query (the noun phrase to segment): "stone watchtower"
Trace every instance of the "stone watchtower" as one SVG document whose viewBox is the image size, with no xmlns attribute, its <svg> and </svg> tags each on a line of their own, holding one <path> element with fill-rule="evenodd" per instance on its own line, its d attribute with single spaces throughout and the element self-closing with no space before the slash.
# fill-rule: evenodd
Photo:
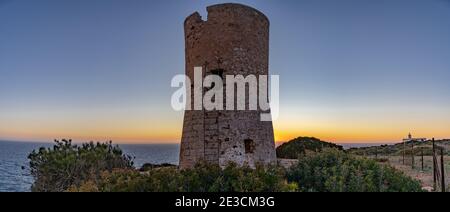
<svg viewBox="0 0 450 212">
<path fill-rule="evenodd" d="M 257 75 L 268 75 L 269 43 L 269 20 L 264 14 L 255 9 L 239 4 L 221 4 L 207 7 L 208 15 L 207 21 L 202 20 L 201 16 L 197 12 L 189 16 L 185 21 L 186 69 L 186 74 L 190 79 L 194 79 L 194 67 L 203 67 L 203 75 L 218 75 L 225 79 L 225 75 L 241 75 L 246 76 L 250 74 Z M 221 111 L 191 110 L 185 111 L 180 157 L 180 168 L 184 169 L 193 167 L 198 161 L 204 161 L 225 166 L 230 162 L 234 162 L 241 166 L 247 164 L 253 167 L 256 163 L 267 164 L 276 163 L 276 157 L 274 137 L 272 122 L 264 122 L 260 120 L 261 110 L 257 110 L 231 111 Z M 193 92 L 191 92 L 191 102 L 194 102 Z"/>
</svg>

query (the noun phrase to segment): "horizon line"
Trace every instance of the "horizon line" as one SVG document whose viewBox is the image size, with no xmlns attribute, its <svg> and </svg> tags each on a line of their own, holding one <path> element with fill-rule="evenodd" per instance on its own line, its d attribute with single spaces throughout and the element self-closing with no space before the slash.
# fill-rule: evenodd
<svg viewBox="0 0 450 212">
<path fill-rule="evenodd" d="M 106 143 L 111 141 L 112 144 L 123 145 L 146 145 L 150 144 L 155 145 L 177 145 L 181 144 L 181 141 L 119 141 L 115 142 L 114 140 L 109 139 L 101 141 L 96 140 L 74 139 L 66 139 L 66 140 L 70 140 L 75 144 L 79 144 L 92 142 L 97 143 Z M 32 139 L 28 140 L 24 139 L 6 138 L 0 138 L 0 142 L 10 142 L 25 143 L 48 144 L 53 144 L 56 140 L 61 141 L 65 139 L 52 139 L 48 141 L 40 140 L 42 139 L 36 140 Z M 391 144 L 402 143 L 402 140 L 396 141 L 358 141 L 354 142 L 348 141 L 327 141 L 323 140 L 326 142 L 343 145 L 352 144 Z M 290 142 L 288 141 L 275 141 L 275 144 L 280 144 Z M 447 140 L 442 138 L 436 140 Z"/>
</svg>

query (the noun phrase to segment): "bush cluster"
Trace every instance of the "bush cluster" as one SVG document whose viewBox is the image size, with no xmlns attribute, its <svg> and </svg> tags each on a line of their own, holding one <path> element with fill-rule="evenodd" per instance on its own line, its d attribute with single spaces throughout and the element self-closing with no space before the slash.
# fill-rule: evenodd
<svg viewBox="0 0 450 212">
<path fill-rule="evenodd" d="M 42 148 L 38 151 L 34 151 L 29 155 L 31 171 L 35 179 L 32 191 L 55 192 L 65 191 L 78 192 L 288 192 L 292 191 L 309 192 L 418 192 L 422 191 L 420 183 L 389 166 L 381 165 L 375 161 L 355 156 L 336 149 L 324 149 L 321 153 L 310 154 L 300 158 L 298 163 L 287 170 L 277 166 L 240 167 L 232 163 L 225 167 L 213 164 L 199 163 L 193 169 L 181 170 L 174 166 L 168 164 L 154 165 L 149 164 L 138 170 L 134 168 L 131 158 L 123 154 L 120 148 L 109 143 L 90 143 L 79 146 L 72 145 L 71 141 L 62 140 L 62 142 L 56 141 L 56 145 L 52 148 Z"/>
<path fill-rule="evenodd" d="M 94 180 L 99 179 L 104 171 L 111 171 L 115 169 L 126 169 L 134 167 L 131 157 L 124 155 L 119 147 L 111 144 L 111 142 L 107 143 L 87 143 L 80 146 L 72 144 L 72 140 L 63 140 L 61 141 L 55 141 L 53 148 L 41 148 L 37 151 L 33 151 L 29 156 L 31 173 L 34 178 L 34 183 L 31 190 L 37 192 L 59 192 L 64 191 L 75 185 L 80 185 L 87 180 Z"/>
<path fill-rule="evenodd" d="M 265 167 L 259 166 L 255 169 L 247 167 L 240 167 L 231 163 L 223 169 L 217 165 L 203 163 L 199 163 L 192 169 L 182 170 L 172 167 L 155 168 L 145 172 L 139 172 L 135 170 L 116 170 L 112 172 L 104 172 L 101 178 L 98 182 L 88 181 L 77 187 L 73 187 L 68 191 L 83 192 L 273 192 L 296 191 L 297 187 L 295 183 L 288 184 L 284 177 L 285 175 L 284 170 L 274 166 L 270 167 Z"/>
<path fill-rule="evenodd" d="M 373 160 L 357 157 L 340 151 L 332 150 L 326 150 L 323 153 L 306 157 L 300 159 L 298 164 L 292 167 L 287 173 L 287 179 L 291 182 L 297 183 L 300 191 L 309 192 L 421 192 L 422 190 L 420 182 L 412 179 L 399 171 L 389 166 L 380 164 Z"/>
<path fill-rule="evenodd" d="M 320 152 L 324 149 L 328 149 L 331 148 L 339 150 L 343 150 L 342 146 L 327 142 L 321 140 L 313 137 L 299 137 L 281 145 L 276 149 L 277 157 L 287 159 L 297 159 L 304 156 L 309 152 L 315 153 Z"/>
</svg>

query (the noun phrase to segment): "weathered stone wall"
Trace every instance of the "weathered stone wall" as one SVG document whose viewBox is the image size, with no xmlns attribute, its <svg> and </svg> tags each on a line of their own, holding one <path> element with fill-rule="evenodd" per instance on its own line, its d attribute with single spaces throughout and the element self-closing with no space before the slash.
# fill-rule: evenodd
<svg viewBox="0 0 450 212">
<path fill-rule="evenodd" d="M 208 15 L 207 21 L 203 21 L 199 13 L 194 13 L 185 20 L 186 72 L 190 79 L 194 79 L 194 67 L 203 67 L 204 75 L 218 74 L 216 70 L 223 70 L 223 75 L 268 75 L 269 43 L 269 21 L 265 15 L 255 9 L 239 4 L 222 4 L 207 7 Z M 243 111 L 201 111 L 191 110 L 185 112 L 180 158 L 180 165 L 182 169 L 191 167 L 201 160 L 225 166 L 228 162 L 232 161 L 240 165 L 246 164 L 253 166 L 257 163 L 276 163 L 276 155 L 272 122 L 260 122 L 260 110 L 254 111 L 247 110 Z M 191 101 L 193 105 L 194 100 L 192 91 Z M 248 103 L 248 91 L 246 99 Z"/>
</svg>

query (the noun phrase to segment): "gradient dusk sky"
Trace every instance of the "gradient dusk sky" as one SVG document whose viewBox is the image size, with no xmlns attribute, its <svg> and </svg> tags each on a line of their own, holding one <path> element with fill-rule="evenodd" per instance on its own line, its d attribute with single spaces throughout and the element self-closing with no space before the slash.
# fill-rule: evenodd
<svg viewBox="0 0 450 212">
<path fill-rule="evenodd" d="M 173 111 L 170 104 L 171 95 L 176 89 L 170 87 L 172 76 L 184 73 L 184 43 L 183 20 L 196 10 L 206 17 L 206 6 L 230 1 L 182 0 L 38 0 L 0 0 L 0 140 L 49 141 L 56 138 L 72 138 L 77 141 L 100 140 L 112 140 L 119 143 L 148 143 L 179 142 L 184 113 Z M 271 21 L 270 74 L 279 74 L 281 83 L 280 117 L 274 124 L 276 141 L 284 141 L 299 136 L 313 136 L 333 142 L 398 142 L 410 132 L 419 137 L 450 138 L 450 0 L 249 0 L 234 2 L 246 4 L 264 12 Z"/>
</svg>

